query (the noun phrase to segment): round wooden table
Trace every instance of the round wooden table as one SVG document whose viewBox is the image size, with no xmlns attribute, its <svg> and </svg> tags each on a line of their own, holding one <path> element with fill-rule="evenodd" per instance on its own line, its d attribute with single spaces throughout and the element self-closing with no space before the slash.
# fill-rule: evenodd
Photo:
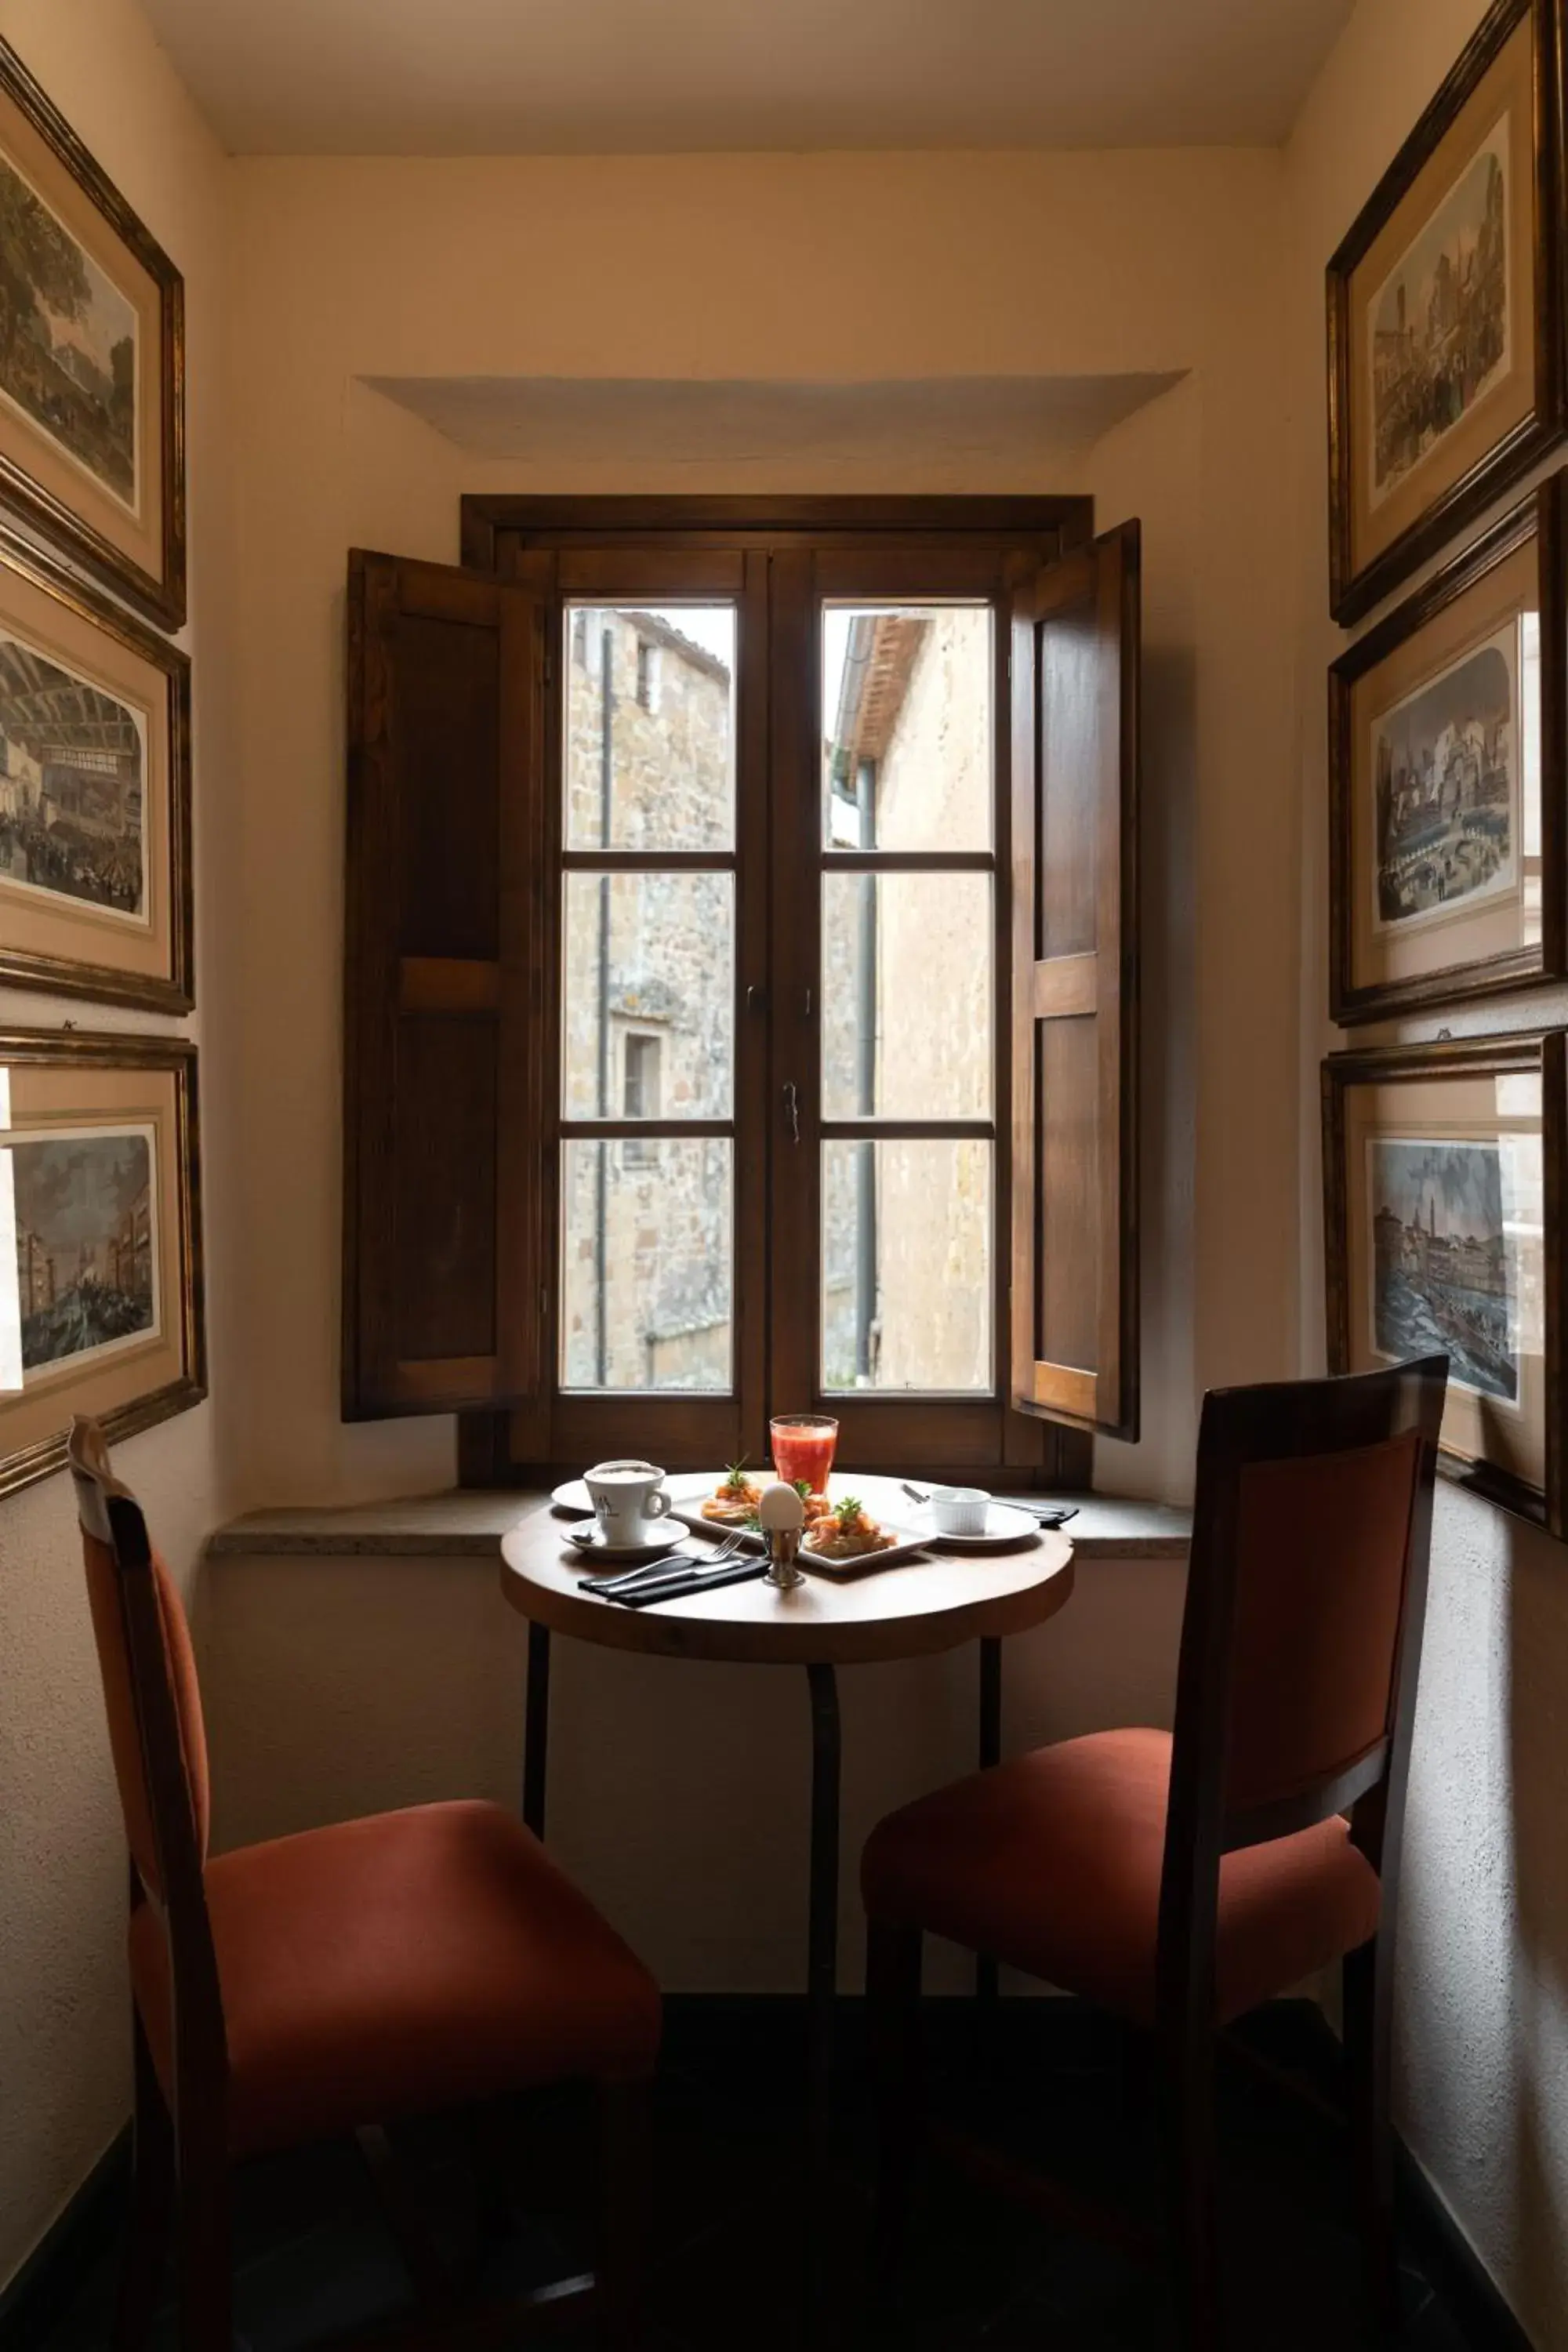
<svg viewBox="0 0 1568 2352">
<path fill-rule="evenodd" d="M 563 1541 L 563 1522 L 543 1501 L 502 1538 L 501 1585 L 508 1602 L 530 1620 L 523 1813 L 534 1833 L 543 1835 L 548 1727 L 550 1640 L 553 1633 L 641 1654 L 805 1668 L 809 1685 L 813 1737 L 808 1939 L 809 2137 L 814 2160 L 824 2158 L 828 2130 L 837 1930 L 840 1744 L 837 1667 L 934 1654 L 976 1639 L 980 1646 L 979 1763 L 985 1769 L 1000 1759 L 1001 1642 L 1049 1619 L 1068 1601 L 1073 1586 L 1072 1545 L 1064 1535 L 1048 1530 L 1016 1549 L 982 1554 L 929 1553 L 907 1563 L 845 1577 L 810 1571 L 792 1591 L 779 1591 L 760 1579 L 639 1609 L 628 1609 L 580 1590 L 593 1565 Z M 994 1968 L 982 1962 L 981 1995 L 994 1993 Z"/>
</svg>

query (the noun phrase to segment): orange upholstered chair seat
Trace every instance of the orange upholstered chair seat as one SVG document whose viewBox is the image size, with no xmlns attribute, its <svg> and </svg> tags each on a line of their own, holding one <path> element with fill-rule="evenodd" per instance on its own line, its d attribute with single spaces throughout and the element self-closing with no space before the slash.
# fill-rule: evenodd
<svg viewBox="0 0 1568 2352">
<path fill-rule="evenodd" d="M 230 2056 L 229 2141 L 236 2154 L 339 2134 L 354 2126 L 571 2077 L 626 2078 L 652 2069 L 660 2036 L 659 1996 L 651 1977 L 520 1822 L 495 1804 L 468 1801 L 435 1804 L 350 1822 L 239 1850 L 209 1861 L 204 1875 Z M 142 1904 L 131 1920 L 131 1975 L 158 2074 L 168 2092 L 173 2077 L 166 1944 L 153 1906 Z"/>
<path fill-rule="evenodd" d="M 930 1931 L 999 1958 L 1144 2024 L 1153 2021 L 1158 1916 L 1172 1754 L 1171 1735 L 1150 1727 L 1112 1730 L 1046 1748 L 938 1790 L 882 1820 L 864 1849 L 861 1886 L 872 1919 Z M 1380 1882 L 1338 1815 L 1307 1831 L 1227 1854 L 1221 1863 L 1217 1944 L 1217 2012 L 1223 2022 L 1358 1948 L 1376 1932 Z"/>
</svg>

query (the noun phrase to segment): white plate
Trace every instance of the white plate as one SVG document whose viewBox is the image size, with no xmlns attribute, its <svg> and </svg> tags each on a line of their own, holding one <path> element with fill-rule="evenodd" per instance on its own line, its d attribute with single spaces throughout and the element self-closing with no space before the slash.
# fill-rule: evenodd
<svg viewBox="0 0 1568 2352">
<path fill-rule="evenodd" d="M 910 1516 L 929 1528 L 923 1541 L 949 1550 L 984 1552 L 1022 1549 L 1039 1538 L 1039 1524 L 1033 1515 L 1016 1507 L 993 1501 L 987 1507 L 985 1533 L 975 1536 L 951 1536 L 936 1531 L 929 1506 L 911 1507 Z"/>
<path fill-rule="evenodd" d="M 800 1553 L 801 1561 L 818 1572 L 839 1575 L 859 1573 L 907 1560 L 921 1552 L 931 1539 L 886 1519 L 879 1519 L 883 1528 L 900 1538 L 892 1548 L 850 1559 L 835 1559 L 818 1556 L 804 1542 Z M 700 1505 L 716 1490 L 716 1476 L 671 1482 L 673 1515 L 696 1532 L 719 1540 L 735 1531 L 731 1526 L 703 1517 Z M 836 1486 L 845 1494 L 863 1490 L 871 1485 L 885 1486 L 887 1481 L 857 1480 L 847 1474 L 829 1483 L 830 1495 Z M 743 1535 L 747 1549 L 757 1550 L 764 1548 L 761 1534 L 748 1529 Z"/>
<path fill-rule="evenodd" d="M 640 1544 L 624 1545 L 606 1542 L 597 1520 L 586 1519 L 562 1530 L 565 1539 L 582 1553 L 604 1560 L 631 1564 L 658 1559 L 674 1553 L 685 1543 L 687 1533 L 684 1526 L 672 1526 L 670 1532 Z"/>
</svg>

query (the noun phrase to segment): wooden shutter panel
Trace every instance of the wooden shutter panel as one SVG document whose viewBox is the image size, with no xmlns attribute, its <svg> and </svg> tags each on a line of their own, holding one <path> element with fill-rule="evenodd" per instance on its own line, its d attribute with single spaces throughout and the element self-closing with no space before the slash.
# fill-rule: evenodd
<svg viewBox="0 0 1568 2352">
<path fill-rule="evenodd" d="M 1011 1343 L 1013 1402 L 1023 1411 L 1133 1439 L 1138 1434 L 1137 1072 L 1138 1026 L 1136 863 L 1138 751 L 1140 527 L 1133 520 L 1041 570 L 1016 591 L 1013 612 L 1014 785 L 1014 1117 Z"/>
<path fill-rule="evenodd" d="M 343 1418 L 352 1419 L 516 1403 L 536 1385 L 542 1215 L 536 1011 L 530 1003 L 530 952 L 541 931 L 542 704 L 545 598 L 538 590 L 392 556 L 353 551 L 348 579 L 348 822 L 345 947 Z"/>
</svg>

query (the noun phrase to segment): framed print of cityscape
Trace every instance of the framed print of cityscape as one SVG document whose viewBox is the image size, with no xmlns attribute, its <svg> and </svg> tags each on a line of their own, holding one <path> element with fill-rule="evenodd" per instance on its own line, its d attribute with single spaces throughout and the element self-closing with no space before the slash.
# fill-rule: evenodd
<svg viewBox="0 0 1568 2352">
<path fill-rule="evenodd" d="M 183 278 L 94 161 L 7 44 L 0 40 L 0 504 L 165 629 L 178 628 L 185 615 Z"/>
<path fill-rule="evenodd" d="M 1564 1032 L 1553 1031 L 1339 1055 L 1323 1063 L 1322 1087 L 1329 1370 L 1359 1371 L 1442 1349 L 1451 1365 L 1441 1444 L 1444 1471 L 1506 1507 L 1564 1534 L 1562 1370 L 1563 1268 L 1559 1215 L 1564 1139 Z"/>
<path fill-rule="evenodd" d="M 1330 671 L 1331 1013 L 1347 1024 L 1563 976 L 1564 969 L 1568 609 L 1563 530 L 1566 477 L 1558 474 L 1542 486 L 1342 656 Z"/>
<path fill-rule="evenodd" d="M 150 1036 L 0 1031 L 0 1495 L 60 1468 L 72 1414 L 92 1413 L 113 1442 L 181 1412 L 205 1395 L 195 1048 L 183 1040 Z"/>
<path fill-rule="evenodd" d="M 1331 607 L 1342 625 L 1354 622 L 1522 475 L 1561 438 L 1568 417 L 1561 331 L 1563 0 L 1497 0 L 1328 265 Z"/>
<path fill-rule="evenodd" d="M 183 653 L 0 525 L 0 982 L 174 1013 L 191 1010 L 193 999 L 189 662 Z"/>
</svg>

